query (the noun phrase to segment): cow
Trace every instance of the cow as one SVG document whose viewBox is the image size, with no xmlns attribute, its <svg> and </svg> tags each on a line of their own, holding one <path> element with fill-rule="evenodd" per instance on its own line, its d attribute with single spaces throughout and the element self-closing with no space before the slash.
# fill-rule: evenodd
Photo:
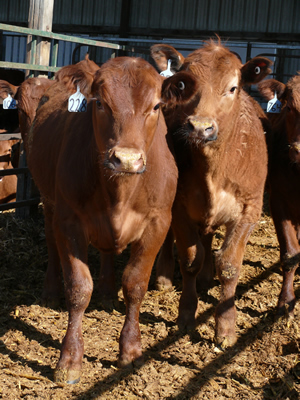
<svg viewBox="0 0 300 400">
<path fill-rule="evenodd" d="M 114 254 L 119 254 L 130 244 L 130 258 L 123 272 L 122 285 L 126 308 L 125 322 L 119 340 L 119 365 L 124 366 L 141 361 L 142 355 L 139 322 L 139 309 L 147 288 L 153 264 L 170 226 L 172 215 L 171 211 L 177 184 L 177 166 L 168 145 L 167 130 L 164 118 L 160 109 L 162 78 L 148 62 L 140 58 L 120 57 L 105 62 L 95 73 L 83 73 L 77 84 L 90 89 L 92 98 L 88 100 L 87 111 L 83 113 L 67 112 L 68 94 L 63 83 L 57 82 L 48 89 L 41 101 L 28 137 L 27 155 L 29 168 L 43 198 L 50 270 L 57 269 L 51 263 L 62 264 L 66 303 L 69 315 L 68 329 L 62 343 L 61 354 L 54 373 L 55 382 L 77 383 L 80 379 L 84 347 L 81 326 L 84 312 L 89 303 L 93 288 L 93 283 L 87 263 L 87 248 L 90 243 L 109 258 Z"/>
<path fill-rule="evenodd" d="M 162 88 L 163 110 L 169 134 L 172 138 L 179 175 L 177 192 L 173 207 L 172 227 L 175 237 L 183 283 L 182 293 L 179 305 L 178 326 L 189 329 L 195 326 L 198 302 L 196 283 L 196 277 L 206 285 L 210 283 L 214 275 L 211 251 L 212 238 L 217 228 L 224 225 L 226 229 L 223 245 L 215 254 L 215 266 L 221 286 L 220 299 L 215 311 L 215 343 L 223 349 L 234 344 L 236 340 L 235 324 L 236 316 L 234 297 L 247 240 L 261 214 L 265 181 L 267 174 L 267 148 L 260 116 L 256 113 L 259 106 L 243 89 L 244 85 L 256 84 L 270 72 L 271 61 L 263 57 L 255 57 L 243 65 L 239 59 L 229 49 L 222 45 L 220 39 L 207 41 L 203 47 L 193 52 L 186 58 L 170 45 L 156 44 L 151 47 L 151 54 L 159 70 L 166 70 L 168 60 L 174 75 L 164 80 Z M 158 275 L 172 269 L 171 233 L 167 241 L 168 250 L 163 248 L 162 256 L 157 265 Z"/>
<path fill-rule="evenodd" d="M 282 107 L 275 107 L 275 113 L 268 113 L 272 128 L 268 138 L 269 148 L 269 167 L 267 185 L 269 196 L 270 208 L 275 227 L 280 248 L 280 260 L 283 273 L 283 282 L 277 305 L 277 315 L 282 316 L 293 316 L 295 301 L 295 295 L 293 287 L 294 276 L 300 260 L 299 230 L 300 226 L 300 212 L 299 208 L 300 194 L 299 184 L 300 180 L 300 77 L 299 72 L 285 84 L 274 79 L 263 80 L 257 87 L 265 99 L 271 101 L 276 96 Z"/>
<path fill-rule="evenodd" d="M 18 145 L 19 140 L 2 140 L 0 143 L 0 170 L 11 169 L 18 166 L 18 149 L 14 150 Z M 1 176 L 0 174 L 0 204 L 12 202 L 16 200 L 17 180 L 17 175 L 9 175 Z"/>
</svg>

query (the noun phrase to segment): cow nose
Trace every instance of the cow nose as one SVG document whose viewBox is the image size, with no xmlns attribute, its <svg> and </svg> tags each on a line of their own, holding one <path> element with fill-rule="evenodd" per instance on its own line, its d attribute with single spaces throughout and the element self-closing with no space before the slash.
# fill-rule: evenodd
<svg viewBox="0 0 300 400">
<path fill-rule="evenodd" d="M 206 141 L 213 141 L 217 139 L 218 130 L 218 126 L 216 122 L 212 119 L 208 118 L 201 118 L 194 116 L 192 116 L 188 118 L 188 122 L 193 129 L 192 136 L 196 136 L 200 139 L 204 139 L 206 143 Z"/>
<path fill-rule="evenodd" d="M 122 148 L 116 147 L 109 152 L 108 166 L 112 169 L 117 172 L 138 173 L 144 172 L 146 164 L 146 159 L 145 155 L 143 151 L 131 148 Z"/>
</svg>

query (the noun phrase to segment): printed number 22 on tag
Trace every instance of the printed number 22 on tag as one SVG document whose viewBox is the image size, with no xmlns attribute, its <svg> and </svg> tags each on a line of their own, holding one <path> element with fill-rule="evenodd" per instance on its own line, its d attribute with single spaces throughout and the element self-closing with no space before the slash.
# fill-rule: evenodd
<svg viewBox="0 0 300 400">
<path fill-rule="evenodd" d="M 267 105 L 267 113 L 279 113 L 281 112 L 281 108 L 282 104 L 281 103 L 277 98 L 277 94 L 275 91 L 274 98 L 269 101 Z"/>
<path fill-rule="evenodd" d="M 86 112 L 87 110 L 87 101 L 85 97 L 80 91 L 80 89 L 78 85 L 77 88 L 77 92 L 69 97 L 68 104 L 68 111 L 71 112 Z"/>
<path fill-rule="evenodd" d="M 12 98 L 10 94 L 8 94 L 8 97 L 3 100 L 3 109 L 15 109 L 17 108 L 15 99 Z"/>
</svg>

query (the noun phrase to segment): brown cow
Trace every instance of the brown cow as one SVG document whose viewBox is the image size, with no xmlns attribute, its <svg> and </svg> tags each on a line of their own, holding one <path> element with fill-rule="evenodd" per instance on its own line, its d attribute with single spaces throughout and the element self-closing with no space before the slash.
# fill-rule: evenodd
<svg viewBox="0 0 300 400">
<path fill-rule="evenodd" d="M 264 186 L 267 173 L 267 151 L 262 124 L 255 111 L 257 107 L 254 100 L 246 94 L 242 87 L 246 84 L 257 83 L 270 72 L 268 67 L 271 63 L 268 59 L 260 57 L 255 58 L 243 65 L 240 60 L 219 42 L 210 41 L 203 47 L 190 54 L 186 59 L 172 47 L 167 45 L 154 45 L 151 49 L 152 56 L 160 70 L 165 70 L 169 58 L 172 62 L 171 67 L 176 74 L 163 81 L 162 98 L 164 105 L 164 113 L 169 132 L 172 136 L 179 173 L 177 193 L 173 208 L 172 228 L 175 234 L 183 282 L 182 296 L 180 300 L 178 322 L 182 326 L 194 326 L 197 308 L 196 276 L 201 269 L 200 280 L 209 281 L 213 278 L 211 247 L 213 235 L 218 227 L 225 224 L 226 232 L 222 248 L 216 253 L 215 260 L 216 269 L 221 285 L 220 300 L 215 313 L 216 328 L 215 336 L 217 344 L 223 347 L 233 344 L 236 340 L 235 327 L 236 313 L 234 298 L 245 247 L 250 234 L 261 214 Z M 158 262 L 158 273 L 169 266 L 163 266 Z M 162 258 L 164 262 L 171 262 L 172 256 Z"/>
<path fill-rule="evenodd" d="M 259 89 L 263 96 L 268 100 L 273 100 L 276 91 L 277 97 L 282 104 L 281 113 L 270 113 L 269 116 L 272 126 L 272 133 L 269 137 L 269 163 L 268 186 L 271 212 L 274 222 L 280 247 L 280 255 L 281 265 L 283 272 L 283 283 L 278 302 L 278 313 L 281 315 L 287 314 L 292 316 L 295 304 L 295 295 L 293 287 L 294 274 L 299 265 L 300 255 L 299 235 L 300 223 L 300 210 L 299 206 L 300 198 L 300 88 L 300 75 L 298 74 L 289 80 L 286 85 L 273 79 L 263 81 L 259 85 Z"/>
<path fill-rule="evenodd" d="M 55 81 L 42 78 L 30 78 L 25 81 L 19 86 L 15 86 L 6 81 L 0 81 L 0 98 L 5 99 L 9 94 L 18 101 L 18 115 L 14 115 L 14 122 L 15 126 L 19 125 L 25 148 L 27 151 L 27 135 L 35 117 L 37 108 L 40 101 L 49 87 L 56 81 L 62 83 L 67 97 L 76 92 L 78 81 L 80 84 L 80 90 L 85 96 L 89 97 L 94 72 L 100 68 L 94 62 L 90 60 L 87 53 L 85 59 L 75 65 L 66 66 L 61 68 L 55 75 Z M 54 262 L 50 264 L 56 267 L 46 269 L 47 270 L 42 298 L 44 303 L 52 307 L 56 307 L 60 301 L 60 270 L 59 263 Z M 101 299 L 103 303 L 110 304 L 111 300 L 116 297 L 116 292 L 114 284 L 114 272 L 113 267 L 105 269 L 101 268 L 99 280 L 99 290 L 102 294 Z M 108 257 L 102 256 L 102 266 L 108 263 L 113 264 L 113 257 Z M 90 72 L 89 79 L 81 79 Z M 17 110 L 5 110 L 10 114 Z M 42 102 L 48 100 L 46 95 Z M 54 254 L 53 250 L 48 253 Z M 105 299 L 108 298 L 110 302 Z"/>
<path fill-rule="evenodd" d="M 17 175 L 8 175 L 4 176 L 0 176 L 0 204 L 16 201 L 17 178 Z M 17 140 L 4 140 L 0 142 L 0 170 L 12 169 L 17 166 L 13 160 L 13 146 L 16 146 L 19 141 Z"/>
<path fill-rule="evenodd" d="M 28 165 L 44 199 L 45 217 L 49 256 L 49 263 L 59 263 L 58 254 L 63 269 L 66 301 L 69 314 L 69 324 L 62 346 L 60 359 L 55 370 L 55 381 L 74 383 L 80 380 L 83 351 L 83 341 L 81 329 L 83 314 L 90 300 L 93 284 L 87 263 L 87 250 L 89 242 L 106 254 L 120 254 L 131 242 L 131 256 L 123 274 L 122 286 L 126 305 L 126 316 L 119 343 L 120 349 L 119 362 L 121 366 L 134 362 L 142 357 L 139 323 L 139 311 L 141 302 L 147 289 L 152 266 L 169 228 L 171 220 L 171 208 L 175 196 L 177 180 L 177 167 L 166 141 L 166 125 L 160 109 L 162 79 L 152 66 L 143 59 L 123 57 L 107 61 L 93 76 L 89 72 L 82 79 L 89 84 L 91 76 L 93 80 L 91 92 L 96 99 L 88 102 L 87 113 L 68 113 L 67 108 L 68 96 L 64 86 L 58 82 L 49 88 L 38 110 L 28 140 Z"/>
</svg>

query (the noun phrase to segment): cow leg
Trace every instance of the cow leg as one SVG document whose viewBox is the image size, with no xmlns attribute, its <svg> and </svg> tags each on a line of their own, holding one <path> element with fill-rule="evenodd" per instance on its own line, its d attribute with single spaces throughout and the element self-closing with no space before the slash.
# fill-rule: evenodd
<svg viewBox="0 0 300 400">
<path fill-rule="evenodd" d="M 175 266 L 174 251 L 174 235 L 172 229 L 170 228 L 167 235 L 159 254 L 156 263 L 156 286 L 158 290 L 167 290 L 172 288 L 174 271 Z"/>
<path fill-rule="evenodd" d="M 282 214 L 282 208 L 279 203 L 277 207 L 277 199 L 275 200 L 271 198 L 270 204 L 274 223 L 280 248 L 280 254 L 281 266 L 283 273 L 283 282 L 277 305 L 277 313 L 280 315 L 293 315 L 294 308 L 296 300 L 293 285 L 295 272 L 299 265 L 300 257 L 300 248 L 298 240 L 298 229 L 296 230 L 287 216 Z"/>
<path fill-rule="evenodd" d="M 203 246 L 198 233 L 198 226 L 194 222 L 190 221 L 189 216 L 185 215 L 183 209 L 181 209 L 175 214 L 174 212 L 173 226 L 175 234 L 179 261 L 182 278 L 182 292 L 179 304 L 179 310 L 177 322 L 178 326 L 182 329 L 183 328 L 191 329 L 195 327 L 195 322 L 198 306 L 198 298 L 196 286 L 196 281 L 197 275 L 202 268 L 205 255 Z"/>
<path fill-rule="evenodd" d="M 53 308 L 57 308 L 60 302 L 62 285 L 61 278 L 61 269 L 60 260 L 56 243 L 53 232 L 53 207 L 45 202 L 44 203 L 45 230 L 48 254 L 48 263 L 42 296 L 42 302 L 49 307 Z"/>
<path fill-rule="evenodd" d="M 221 284 L 221 291 L 219 303 L 215 312 L 215 338 L 216 344 L 223 348 L 233 345 L 236 341 L 235 323 L 236 321 L 236 310 L 234 302 L 234 298 L 244 254 L 246 243 L 255 225 L 252 223 L 239 223 L 239 225 L 227 226 L 227 230 L 224 242 L 222 247 L 216 254 L 216 268 L 219 280 Z"/>
<path fill-rule="evenodd" d="M 205 256 L 203 266 L 197 276 L 197 288 L 200 290 L 207 290 L 213 286 L 214 276 L 215 272 L 213 260 L 212 249 L 212 245 L 213 235 L 214 234 L 211 233 L 204 235 L 201 237 L 201 241 L 204 247 L 205 252 Z"/>
<path fill-rule="evenodd" d="M 82 364 L 82 359 L 84 351 L 84 346 L 82 334 L 82 321 L 83 315 L 90 301 L 93 288 L 93 283 L 87 263 L 87 250 L 88 244 L 80 226 L 75 223 L 76 217 L 72 215 L 72 223 L 62 229 L 56 229 L 56 236 L 63 272 L 65 287 L 65 291 L 66 303 L 68 311 L 68 326 L 66 334 L 63 340 L 60 357 L 54 373 L 54 379 L 56 382 L 73 383 L 77 383 L 80 379 Z"/>
<path fill-rule="evenodd" d="M 168 225 L 164 226 L 167 221 L 161 220 L 158 222 L 152 222 L 149 227 L 144 233 L 142 238 L 137 242 L 131 244 L 131 255 L 128 263 L 124 271 L 122 279 L 122 283 L 124 298 L 126 305 L 126 313 L 125 322 L 120 336 L 119 345 L 120 350 L 119 361 L 119 366 L 124 367 L 130 365 L 135 362 L 142 363 L 141 336 L 139 326 L 139 312 L 141 303 L 147 290 L 151 272 L 156 256 L 165 238 Z M 153 231 L 153 225 L 162 229 Z"/>
<path fill-rule="evenodd" d="M 97 290 L 100 302 L 103 308 L 107 310 L 112 310 L 117 302 L 118 295 L 115 282 L 114 259 L 114 253 L 105 253 L 101 252 L 101 258 L 99 278 Z"/>
</svg>

